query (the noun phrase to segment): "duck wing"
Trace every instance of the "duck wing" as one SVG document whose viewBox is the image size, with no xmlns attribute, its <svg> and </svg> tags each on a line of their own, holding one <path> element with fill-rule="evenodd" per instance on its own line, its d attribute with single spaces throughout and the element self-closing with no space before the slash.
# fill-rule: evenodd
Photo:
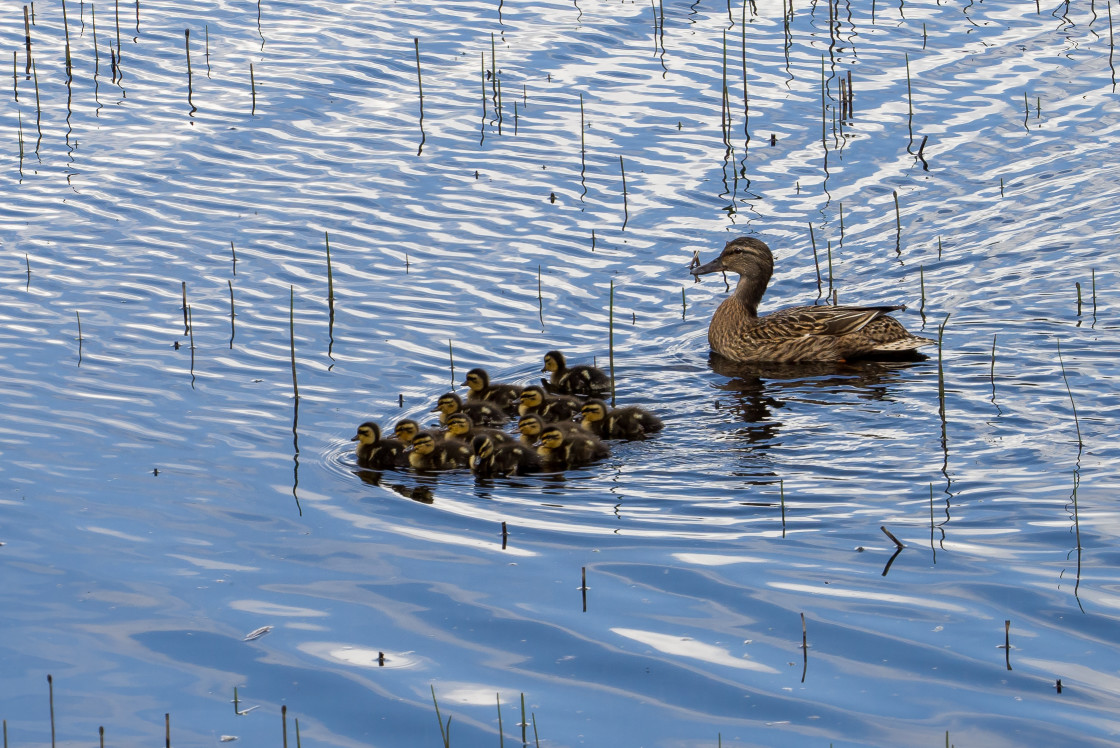
<svg viewBox="0 0 1120 748">
<path fill-rule="evenodd" d="M 873 321 L 892 312 L 906 309 L 901 305 L 869 306 L 840 306 L 821 305 L 792 307 L 776 311 L 762 318 L 753 333 L 754 337 L 774 340 L 800 338 L 807 336 L 842 336 L 860 331 Z"/>
</svg>

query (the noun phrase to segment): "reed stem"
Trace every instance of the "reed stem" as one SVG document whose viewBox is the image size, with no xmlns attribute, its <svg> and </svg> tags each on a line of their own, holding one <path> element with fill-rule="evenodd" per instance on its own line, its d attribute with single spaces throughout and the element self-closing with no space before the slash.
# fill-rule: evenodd
<svg viewBox="0 0 1120 748">
<path fill-rule="evenodd" d="M 423 117 L 423 94 L 422 87 L 421 68 L 418 37 L 414 37 L 414 43 L 416 62 L 419 99 L 419 117 L 422 123 Z"/>
<path fill-rule="evenodd" d="M 290 286 L 290 306 L 289 313 L 290 349 L 293 389 L 295 399 L 298 405 L 299 396 L 297 376 L 295 344 L 294 325 L 294 286 Z"/>
<path fill-rule="evenodd" d="M 446 729 L 439 710 L 438 703 L 434 689 L 434 685 L 430 686 L 432 692 L 433 702 L 437 716 L 437 721 L 439 724 L 442 739 L 444 744 L 444 748 L 449 748 L 450 743 L 449 742 L 450 739 L 449 734 L 451 718 L 449 715 L 446 725 Z"/>
<path fill-rule="evenodd" d="M 1068 380 L 1060 348 L 1060 340 L 1056 340 L 1057 352 L 1062 374 L 1070 401 L 1075 423 L 1079 448 L 1083 447 L 1083 443 L 1079 425 L 1079 421 L 1077 413 L 1076 406 Z"/>
<path fill-rule="evenodd" d="M 182 296 L 182 304 L 184 323 L 184 334 L 187 334 L 190 330 L 188 318 L 187 285 L 185 280 L 181 282 Z"/>
<path fill-rule="evenodd" d="M 49 695 L 49 707 L 51 731 L 51 742 L 52 748 L 55 746 L 55 738 L 56 734 L 55 725 L 54 707 L 53 702 L 53 679 L 51 674 L 47 674 L 47 678 Z"/>
<path fill-rule="evenodd" d="M 334 310 L 334 300 L 335 302 L 333 283 L 333 272 L 330 253 L 329 240 L 329 233 L 324 231 L 325 238 L 327 269 L 328 293 L 328 304 L 331 315 L 333 316 Z"/>
<path fill-rule="evenodd" d="M 504 748 L 504 739 L 503 728 L 500 704 L 500 693 L 496 693 L 497 710 L 498 714 L 499 738 L 499 748 Z"/>
<path fill-rule="evenodd" d="M 256 101 L 255 80 L 255 75 L 252 61 L 250 62 L 249 67 L 251 87 L 251 93 L 252 101 L 251 116 L 255 114 Z"/>
<path fill-rule="evenodd" d="M 624 163 L 621 153 L 619 156 L 622 187 L 624 202 L 624 217 L 623 231 L 626 225 L 628 221 L 628 195 L 625 172 Z"/>
<path fill-rule="evenodd" d="M 817 249 L 813 227 L 811 222 L 808 223 L 810 234 L 817 280 L 818 292 L 818 299 L 822 291 L 822 279 Z"/>
<path fill-rule="evenodd" d="M 235 335 L 235 310 L 234 293 L 232 284 L 232 280 L 227 280 L 230 294 L 230 316 L 231 326 L 230 349 L 232 350 L 233 346 L 233 342 Z"/>
</svg>

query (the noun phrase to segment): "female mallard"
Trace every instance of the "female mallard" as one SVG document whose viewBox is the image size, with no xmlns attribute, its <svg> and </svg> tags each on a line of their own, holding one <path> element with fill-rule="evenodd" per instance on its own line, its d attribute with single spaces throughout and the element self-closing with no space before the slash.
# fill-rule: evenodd
<svg viewBox="0 0 1120 748">
<path fill-rule="evenodd" d="M 487 372 L 481 368 L 474 368 L 467 373 L 465 380 L 462 384 L 468 387 L 467 402 L 484 401 L 495 405 L 510 414 L 515 413 L 517 408 L 517 400 L 521 392 L 521 387 L 509 384 L 491 383 Z"/>
<path fill-rule="evenodd" d="M 602 370 L 590 365 L 567 366 L 564 355 L 560 351 L 555 350 L 544 353 L 544 366 L 541 371 L 552 373 L 548 385 L 550 392 L 567 395 L 581 395 L 595 397 L 601 397 L 610 393 L 611 383 L 610 377 Z"/>
<path fill-rule="evenodd" d="M 378 424 L 369 420 L 359 426 L 356 435 L 350 440 L 358 442 L 356 453 L 357 462 L 360 467 L 378 469 L 390 468 L 405 465 L 408 459 L 404 456 L 405 444 L 397 439 L 383 439 Z"/>
<path fill-rule="evenodd" d="M 532 448 L 517 444 L 499 443 L 490 436 L 483 434 L 475 437 L 471 444 L 473 453 L 471 460 L 471 469 L 478 477 L 487 477 L 521 475 L 541 471 L 541 458 Z"/>
<path fill-rule="evenodd" d="M 474 401 L 463 403 L 462 399 L 455 393 L 447 393 L 439 397 L 436 406 L 430 412 L 439 412 L 440 423 L 445 425 L 448 417 L 454 413 L 463 412 L 471 418 L 473 422 L 482 425 L 499 425 L 504 423 L 508 420 L 504 412 L 498 407 L 490 403 Z"/>
<path fill-rule="evenodd" d="M 520 415 L 526 415 L 532 413 L 539 415 L 546 421 L 561 421 L 570 419 L 578 412 L 583 402 L 576 397 L 563 395 L 547 395 L 542 387 L 533 385 L 525 388 L 520 395 L 518 408 Z"/>
<path fill-rule="evenodd" d="M 840 361 L 884 354 L 908 353 L 937 341 L 910 334 L 889 312 L 903 310 L 905 306 L 833 306 L 827 305 L 786 307 L 759 318 L 757 310 L 773 271 L 773 256 L 766 244 L 754 237 L 740 237 L 727 243 L 719 257 L 690 271 L 694 276 L 721 271 L 737 273 L 739 277 L 734 293 L 722 302 L 714 314 L 708 330 L 709 345 L 714 352 L 732 361 L 787 363 L 818 361 Z"/>
<path fill-rule="evenodd" d="M 414 436 L 408 457 L 409 464 L 415 469 L 428 471 L 447 470 L 468 466 L 472 450 L 466 445 L 457 441 L 441 439 L 431 432 L 423 431 Z"/>
<path fill-rule="evenodd" d="M 580 425 L 572 421 L 563 421 L 548 423 L 540 416 L 534 413 L 529 413 L 518 419 L 517 430 L 520 435 L 520 442 L 531 446 L 536 444 L 539 440 L 540 435 L 546 426 L 556 426 L 567 432 L 580 431 Z"/>
<path fill-rule="evenodd" d="M 635 440 L 644 439 L 647 435 L 661 431 L 664 425 L 659 417 L 636 406 L 628 406 L 611 410 L 602 400 L 590 399 L 581 408 L 581 427 L 603 439 L 616 439 Z"/>
<path fill-rule="evenodd" d="M 595 436 L 587 432 L 567 432 L 556 424 L 552 424 L 543 429 L 537 444 L 540 458 L 544 469 L 553 472 L 582 466 L 606 457 L 610 455 L 610 449 Z"/>
</svg>

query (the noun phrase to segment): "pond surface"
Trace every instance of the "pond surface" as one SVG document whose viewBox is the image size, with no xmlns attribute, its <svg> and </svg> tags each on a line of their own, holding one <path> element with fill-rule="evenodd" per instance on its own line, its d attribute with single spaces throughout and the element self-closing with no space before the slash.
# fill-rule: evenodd
<svg viewBox="0 0 1120 748">
<path fill-rule="evenodd" d="M 1120 728 L 1120 533 L 1118 447 L 1118 110 L 1110 7 L 1002 1 L 817 5 L 605 2 L 376 3 L 70 2 L 34 7 L 29 78 L 21 4 L 4 8 L 0 36 L 15 60 L 0 109 L 0 278 L 0 710 L 11 746 L 50 745 L 49 673 L 61 745 L 149 743 L 163 740 L 167 713 L 173 746 L 278 743 L 282 729 L 308 746 L 442 745 L 432 689 L 452 745 L 773 746 L 988 746 L 1114 745 Z M 359 422 L 421 416 L 474 365 L 501 381 L 536 382 L 545 350 L 607 367 L 612 338 L 618 402 L 655 409 L 667 426 L 655 440 L 616 445 L 608 461 L 564 475 L 478 482 L 466 473 L 360 472 L 349 440 Z M 760 235 L 775 251 L 777 267 L 763 310 L 793 303 L 903 303 L 909 329 L 943 341 L 927 361 L 730 369 L 709 361 L 705 326 L 727 290 L 718 275 L 694 285 L 687 268 L 737 235 Z"/>
</svg>

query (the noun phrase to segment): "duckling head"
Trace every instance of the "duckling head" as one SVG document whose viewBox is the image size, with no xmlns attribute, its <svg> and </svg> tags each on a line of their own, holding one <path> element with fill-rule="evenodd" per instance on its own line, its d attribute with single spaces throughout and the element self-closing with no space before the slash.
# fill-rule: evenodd
<svg viewBox="0 0 1120 748">
<path fill-rule="evenodd" d="M 431 454 L 434 450 L 436 445 L 435 439 L 431 433 L 427 432 L 420 432 L 414 438 L 411 444 L 412 451 L 416 454 L 423 455 Z"/>
<path fill-rule="evenodd" d="M 525 388 L 522 392 L 518 400 L 519 404 L 519 410 L 523 416 L 529 410 L 538 408 L 544 403 L 544 389 L 536 385 Z"/>
<path fill-rule="evenodd" d="M 526 437 L 531 437 L 538 438 L 544 426 L 544 421 L 538 414 L 528 414 L 523 416 L 519 419 L 517 427 L 519 433 Z"/>
<path fill-rule="evenodd" d="M 544 354 L 544 365 L 541 371 L 550 372 L 563 371 L 566 367 L 565 359 L 562 353 L 556 350 L 552 350 Z"/>
<path fill-rule="evenodd" d="M 406 444 L 410 444 L 420 430 L 419 424 L 415 421 L 410 419 L 405 419 L 398 422 L 394 428 L 394 434 L 398 439 Z"/>
<path fill-rule="evenodd" d="M 444 425 L 447 427 L 448 433 L 451 437 L 460 437 L 470 433 L 473 427 L 473 421 L 464 413 L 454 413 L 448 416 Z"/>
<path fill-rule="evenodd" d="M 356 434 L 350 441 L 357 441 L 364 445 L 371 445 L 377 443 L 381 437 L 380 427 L 375 423 L 371 421 L 363 422 L 358 428 Z"/>
<path fill-rule="evenodd" d="M 492 438 L 487 435 L 481 435 L 474 438 L 471 445 L 472 451 L 477 459 L 486 459 L 492 456 L 495 450 L 495 446 Z"/>
<path fill-rule="evenodd" d="M 446 393 L 439 398 L 436 406 L 429 412 L 440 412 L 445 417 L 460 410 L 462 406 L 462 400 L 456 393 Z"/>
<path fill-rule="evenodd" d="M 467 373 L 465 380 L 462 384 L 466 386 L 473 392 L 479 392 L 486 389 L 489 385 L 489 378 L 487 372 L 481 368 L 474 368 Z"/>
<path fill-rule="evenodd" d="M 559 449 L 563 446 L 564 440 L 564 435 L 561 429 L 555 426 L 550 426 L 543 429 L 540 434 L 539 439 L 535 446 L 541 447 L 547 450 L 551 451 Z"/>
<path fill-rule="evenodd" d="M 585 402 L 580 411 L 583 421 L 588 423 L 595 422 L 602 420 L 607 417 L 607 406 L 603 401 L 595 399 L 590 399 Z"/>
</svg>

